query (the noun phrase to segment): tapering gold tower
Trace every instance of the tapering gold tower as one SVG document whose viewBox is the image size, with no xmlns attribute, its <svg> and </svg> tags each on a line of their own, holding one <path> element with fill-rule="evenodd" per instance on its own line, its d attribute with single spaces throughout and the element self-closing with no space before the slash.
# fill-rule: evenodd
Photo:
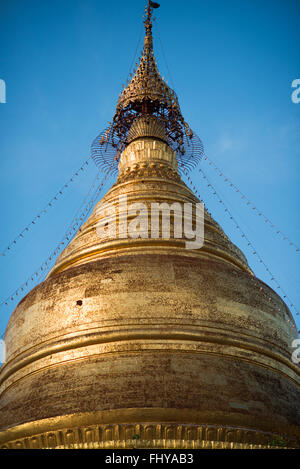
<svg viewBox="0 0 300 469">
<path fill-rule="evenodd" d="M 152 239 L 149 235 L 135 239 L 108 235 L 99 238 L 97 228 L 103 214 L 99 208 L 108 203 L 117 207 L 117 220 L 126 219 L 127 207 L 116 202 L 126 195 L 128 205 L 141 202 L 150 208 L 151 203 L 183 204 L 200 202 L 182 181 L 178 169 L 185 140 L 194 136 L 182 117 L 177 98 L 159 76 L 152 51 L 151 15 L 154 4 L 150 1 L 146 13 L 146 37 L 140 65 L 132 81 L 120 96 L 114 121 L 101 144 L 112 142 L 120 153 L 118 179 L 59 258 L 46 280 L 31 291 L 20 303 L 10 319 L 6 332 L 7 360 L 0 373 L 0 448 L 7 448 L 265 448 L 282 438 L 286 447 L 300 447 L 300 370 L 291 360 L 291 344 L 297 335 L 286 320 L 294 321 L 287 307 L 276 293 L 253 275 L 242 252 L 232 244 L 219 225 L 205 211 L 205 240 L 202 249 L 186 249 L 185 239 L 169 238 Z M 129 115 L 132 110 L 136 116 L 133 120 Z"/>
</svg>

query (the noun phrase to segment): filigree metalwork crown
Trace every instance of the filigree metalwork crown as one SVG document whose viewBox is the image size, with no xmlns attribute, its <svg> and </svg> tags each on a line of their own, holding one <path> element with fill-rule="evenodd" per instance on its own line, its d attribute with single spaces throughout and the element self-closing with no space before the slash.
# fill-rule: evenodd
<svg viewBox="0 0 300 469">
<path fill-rule="evenodd" d="M 145 31 L 144 46 L 138 67 L 128 85 L 120 94 L 114 117 L 107 130 L 98 136 L 92 144 L 92 155 L 98 165 L 104 167 L 113 166 L 117 171 L 117 164 L 120 154 L 129 142 L 130 130 L 136 121 L 148 117 L 156 118 L 164 127 L 168 143 L 177 154 L 180 165 L 189 171 L 196 165 L 203 154 L 203 146 L 201 140 L 193 132 L 183 118 L 176 93 L 171 89 L 161 76 L 158 70 L 153 50 L 152 21 L 153 8 L 158 8 L 159 4 L 149 1 L 146 7 L 144 19 Z"/>
</svg>

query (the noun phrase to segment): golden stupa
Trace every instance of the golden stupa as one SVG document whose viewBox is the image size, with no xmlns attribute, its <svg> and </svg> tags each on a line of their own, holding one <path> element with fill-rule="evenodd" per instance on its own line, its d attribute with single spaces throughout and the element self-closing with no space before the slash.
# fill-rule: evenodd
<svg viewBox="0 0 300 469">
<path fill-rule="evenodd" d="M 205 210 L 205 240 L 202 249 L 186 249 L 185 239 L 144 236 L 137 238 L 98 235 L 99 208 L 127 197 L 127 204 L 176 203 L 199 203 L 198 199 L 181 179 L 178 168 L 185 162 L 178 157 L 186 141 L 194 135 L 183 120 L 176 95 L 159 76 L 152 49 L 152 10 L 157 4 L 149 2 L 145 16 L 146 35 L 140 64 L 132 80 L 120 96 L 114 121 L 100 143 L 105 146 L 109 142 L 120 152 L 118 180 L 95 208 L 91 216 L 59 258 L 45 281 L 33 289 L 19 304 L 11 317 L 5 333 L 7 361 L 0 370 L 0 448 L 266 448 L 280 445 L 291 448 L 300 447 L 300 370 L 291 360 L 291 343 L 297 336 L 286 319 L 294 320 L 286 305 L 272 289 L 254 276 L 242 252 L 231 242 L 211 216 Z M 118 205 L 119 224 L 126 217 L 125 206 Z M 167 111 L 158 116 L 161 106 Z M 126 129 L 126 138 L 120 138 Z"/>
</svg>

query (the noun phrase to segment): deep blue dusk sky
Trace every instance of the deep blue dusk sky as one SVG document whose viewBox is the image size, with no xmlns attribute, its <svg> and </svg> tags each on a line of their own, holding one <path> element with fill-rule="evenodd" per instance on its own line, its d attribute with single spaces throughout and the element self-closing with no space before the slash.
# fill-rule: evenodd
<svg viewBox="0 0 300 469">
<path fill-rule="evenodd" d="M 213 1 L 191 0 L 161 0 L 154 29 L 155 51 L 160 69 L 177 92 L 185 119 L 204 142 L 206 153 L 243 192 L 296 244 L 300 244 L 299 188 L 300 128 L 300 104 L 291 102 L 292 81 L 300 77 L 300 0 L 219 0 Z M 146 1 L 138 0 L 109 2 L 98 0 L 0 0 L 0 79 L 5 80 L 7 88 L 7 104 L 0 104 L 0 152 L 1 216 L 0 251 L 30 222 L 89 156 L 90 143 L 112 118 L 119 92 L 128 75 L 142 31 L 142 15 Z M 12 251 L 9 256 L 0 257 L 1 267 L 0 302 L 4 300 L 34 272 L 59 242 L 85 197 L 98 169 L 91 164 L 49 212 Z M 300 254 L 277 236 L 203 160 L 201 166 L 282 287 L 300 312 L 299 264 Z M 244 252 L 256 275 L 276 289 L 268 274 L 247 246 L 217 200 L 212 197 L 197 169 L 192 177 L 209 209 L 228 235 Z M 0 336 L 17 302 L 11 301 L 9 307 L 0 307 Z M 299 329 L 300 316 L 291 308 Z"/>
</svg>

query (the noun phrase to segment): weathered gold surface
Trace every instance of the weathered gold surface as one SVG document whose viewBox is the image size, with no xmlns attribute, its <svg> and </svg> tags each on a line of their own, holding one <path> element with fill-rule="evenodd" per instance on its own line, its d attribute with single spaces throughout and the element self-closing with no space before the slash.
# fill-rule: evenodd
<svg viewBox="0 0 300 469">
<path fill-rule="evenodd" d="M 117 203 L 120 195 L 127 195 L 128 205 L 138 202 L 145 203 L 150 212 L 150 203 L 155 202 L 172 204 L 176 202 L 182 203 L 195 203 L 199 201 L 182 181 L 179 176 L 175 152 L 165 143 L 155 139 L 143 138 L 133 141 L 123 152 L 120 160 L 118 182 L 106 195 L 101 202 Z M 185 257 L 197 257 L 202 256 L 219 257 L 250 272 L 246 259 L 240 250 L 232 244 L 218 224 L 206 213 L 205 238 L 205 245 L 201 250 L 187 251 L 185 247 L 185 240 L 175 239 L 168 240 L 140 239 L 112 239 L 108 237 L 100 240 L 96 232 L 96 228 L 99 218 L 96 207 L 90 219 L 86 222 L 70 245 L 62 254 L 50 275 L 71 267 L 112 255 L 117 256 L 140 253 L 179 254 Z M 118 206 L 117 211 L 119 216 Z"/>
<path fill-rule="evenodd" d="M 60 257 L 46 281 L 35 288 L 21 301 L 10 319 L 5 336 L 8 359 L 0 373 L 0 443 L 1 447 L 116 448 L 147 447 L 160 448 L 240 448 L 274 446 L 279 437 L 284 439 L 286 447 L 300 447 L 299 423 L 300 381 L 299 367 L 291 362 L 291 344 L 296 335 L 287 322 L 290 312 L 278 295 L 253 275 L 242 252 L 231 243 L 218 224 L 206 212 L 205 217 L 205 243 L 202 249 L 193 251 L 185 249 L 183 240 L 123 239 L 99 238 L 96 232 L 98 217 L 96 208 L 90 218 Z M 104 201 L 116 201 L 121 194 L 128 196 L 128 202 L 197 202 L 196 198 L 180 179 L 174 153 L 162 141 L 146 138 L 133 141 L 121 155 L 119 180 L 104 197 Z"/>
</svg>

